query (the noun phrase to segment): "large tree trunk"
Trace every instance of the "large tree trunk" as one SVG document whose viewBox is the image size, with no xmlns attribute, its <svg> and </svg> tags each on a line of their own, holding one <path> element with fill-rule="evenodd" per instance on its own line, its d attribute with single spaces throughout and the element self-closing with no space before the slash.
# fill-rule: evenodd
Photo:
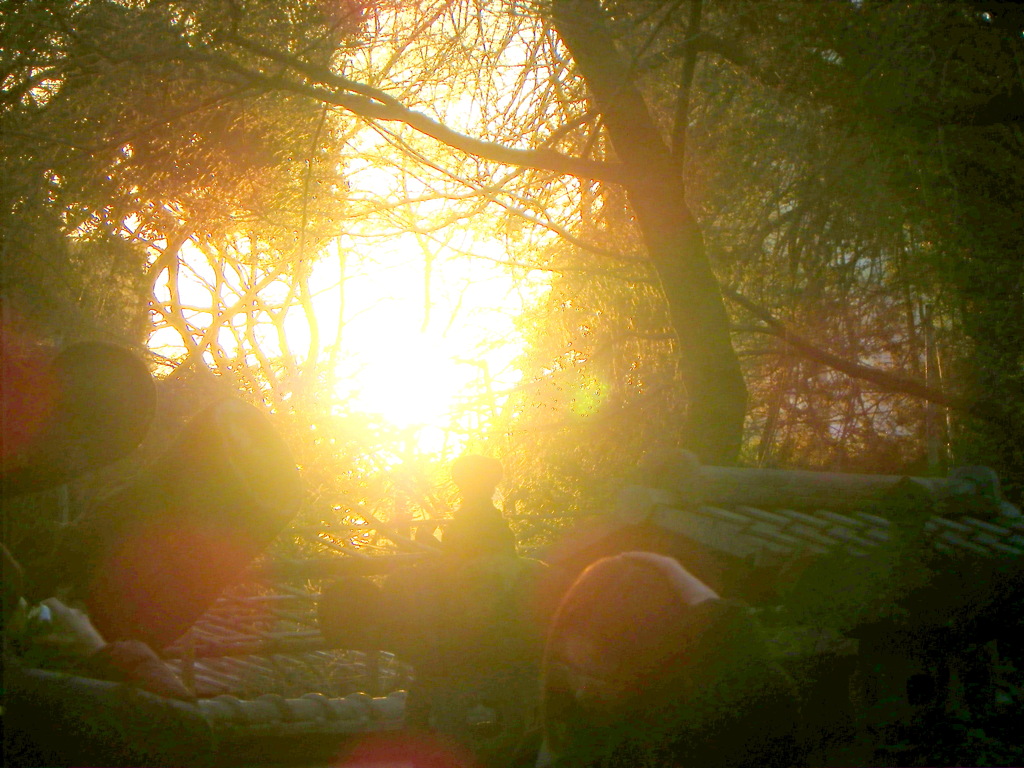
<svg viewBox="0 0 1024 768">
<path fill-rule="evenodd" d="M 730 336 L 728 319 L 717 280 L 711 271 L 700 227 L 688 207 L 680 168 L 657 128 L 638 89 L 630 82 L 630 70 L 607 31 L 604 12 L 597 0 L 553 0 L 555 28 L 572 55 L 602 116 L 618 158 L 628 171 L 627 194 L 668 301 L 672 322 L 680 344 L 689 408 L 686 446 L 708 464 L 734 463 L 739 453 L 747 398 L 746 388 Z"/>
</svg>

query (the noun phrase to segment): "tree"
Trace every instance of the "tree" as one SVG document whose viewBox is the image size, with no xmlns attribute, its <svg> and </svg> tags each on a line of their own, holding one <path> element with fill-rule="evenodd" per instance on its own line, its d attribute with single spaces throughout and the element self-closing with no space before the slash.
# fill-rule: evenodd
<svg viewBox="0 0 1024 768">
<path fill-rule="evenodd" d="M 539 4 L 421 3 L 329 16 L 317 4 L 295 1 L 281 15 L 244 2 L 50 4 L 32 10 L 48 32 L 9 16 L 19 39 L 5 118 L 5 141 L 43 126 L 81 146 L 7 153 L 32 159 L 16 176 L 31 179 L 41 208 L 79 212 L 81 221 L 150 247 L 152 276 L 166 275 L 170 298 L 157 306 L 188 346 L 188 360 L 246 369 L 260 355 L 239 324 L 249 311 L 279 328 L 286 313 L 308 306 L 304 260 L 341 229 L 336 202 L 347 199 L 347 216 L 379 215 L 393 225 L 444 242 L 455 227 L 485 227 L 508 248 L 509 265 L 567 274 L 585 268 L 596 282 L 590 296 L 615 297 L 608 317 L 635 312 L 621 294 L 602 289 L 625 264 L 628 279 L 645 281 L 644 300 L 662 304 L 639 334 L 670 337 L 648 359 L 660 367 L 666 346 L 679 356 L 688 427 L 679 438 L 711 462 L 736 459 L 746 418 L 748 460 L 865 467 L 869 453 L 908 465 L 950 410 L 987 435 L 985 453 L 1004 473 L 1019 467 L 1021 328 L 1019 195 L 1001 194 L 1020 185 L 1020 15 L 1004 5 L 963 0 L 946 4 L 849 3 L 555 0 Z M 181 243 L 192 242 L 242 273 L 240 239 L 258 230 L 261 254 L 231 299 L 207 312 L 192 312 L 173 290 Z M 390 163 L 402 196 L 351 195 L 326 153 L 343 144 L 352 162 Z M 280 366 L 315 380 L 315 352 L 290 362 L 283 349 L 261 361 L 250 386 L 279 393 Z M 285 285 L 285 303 L 271 305 L 264 287 Z M 239 335 L 232 345 L 217 341 L 217 329 Z M 129 142 L 115 130 L 118 119 L 131 128 Z M 649 258 L 650 272 L 634 267 L 636 258 Z"/>
<path fill-rule="evenodd" d="M 707 14 L 700 46 L 743 78 L 744 86 L 760 96 L 746 123 L 752 128 L 774 113 L 778 128 L 745 134 L 740 173 L 748 183 L 755 167 L 761 203 L 748 206 L 747 238 L 740 227 L 712 228 L 736 270 L 732 285 L 788 322 L 763 328 L 798 341 L 790 349 L 890 392 L 903 393 L 950 410 L 955 435 L 971 424 L 954 442 L 952 460 L 993 462 L 1011 482 L 1020 470 L 1020 331 L 1021 272 L 1019 196 L 1005 192 L 1019 187 L 1021 148 L 1019 93 L 1022 18 L 1016 9 L 1002 4 L 950 3 L 937 10 L 923 4 L 817 4 L 752 3 L 740 17 Z M 902 380 L 881 380 L 878 359 L 904 372 Z M 767 269 L 740 274 L 752 251 Z M 779 102 L 786 112 L 764 111 L 766 97 Z M 849 352 L 836 346 L 841 338 L 857 342 Z M 763 184 L 765 172 L 778 177 L 782 185 Z M 730 140 L 720 132 L 711 133 L 718 142 Z M 793 140 L 780 139 L 782 124 Z M 712 121 L 728 125 L 719 111 Z"/>
<path fill-rule="evenodd" d="M 708 463 L 730 463 L 738 457 L 746 408 L 746 389 L 729 333 L 728 317 L 705 249 L 702 232 L 686 201 L 684 184 L 678 159 L 664 141 L 639 91 L 629 81 L 630 66 L 621 58 L 604 24 L 602 7 L 593 0 L 556 0 L 553 5 L 554 24 L 568 47 L 599 108 L 618 159 L 624 165 L 626 190 L 648 253 L 664 288 L 675 332 L 679 335 L 683 353 L 683 379 L 689 404 L 687 446 Z"/>
</svg>

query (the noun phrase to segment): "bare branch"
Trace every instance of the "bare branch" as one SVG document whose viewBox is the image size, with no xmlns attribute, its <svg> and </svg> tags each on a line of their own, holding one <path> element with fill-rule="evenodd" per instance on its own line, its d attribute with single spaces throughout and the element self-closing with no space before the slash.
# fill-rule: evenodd
<svg viewBox="0 0 1024 768">
<path fill-rule="evenodd" d="M 547 149 L 520 149 L 478 139 L 454 130 L 424 113 L 412 109 L 382 92 L 343 78 L 316 77 L 317 82 L 299 81 L 280 75 L 272 75 L 250 69 L 224 55 L 206 54 L 205 58 L 243 78 L 249 83 L 267 90 L 278 90 L 304 95 L 328 105 L 342 108 L 368 120 L 400 122 L 452 148 L 493 162 L 556 172 L 581 178 L 624 185 L 627 178 L 623 168 L 618 164 L 572 157 Z M 364 95 L 364 91 L 372 92 L 372 96 Z"/>
<path fill-rule="evenodd" d="M 949 394 L 931 387 L 921 381 L 899 374 L 859 363 L 839 356 L 823 348 L 793 331 L 763 307 L 748 299 L 735 290 L 723 287 L 722 291 L 724 296 L 763 322 L 764 326 L 756 330 L 779 338 L 806 358 L 820 363 L 849 376 L 872 383 L 883 391 L 908 395 L 980 418 L 990 420 L 998 418 L 986 408 L 965 397 Z"/>
</svg>

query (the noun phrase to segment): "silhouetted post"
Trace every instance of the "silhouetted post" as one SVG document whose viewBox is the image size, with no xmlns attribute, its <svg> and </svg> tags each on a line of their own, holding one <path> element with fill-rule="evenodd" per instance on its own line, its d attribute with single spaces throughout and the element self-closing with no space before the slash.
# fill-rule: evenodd
<svg viewBox="0 0 1024 768">
<path fill-rule="evenodd" d="M 445 555 L 392 573 L 384 586 L 380 610 L 382 647 L 392 651 L 415 667 L 415 682 L 410 688 L 406 716 L 409 727 L 427 729 L 460 743 L 481 765 L 507 765 L 524 737 L 537 723 L 539 692 L 539 668 L 544 632 L 536 604 L 545 565 L 516 555 L 514 534 L 491 499 L 502 476 L 501 463 L 494 459 L 471 454 L 453 463 L 452 474 L 463 500 L 442 540 Z"/>
<path fill-rule="evenodd" d="M 443 543 L 449 553 L 462 556 L 471 556 L 504 554 L 515 555 L 515 537 L 500 511 L 493 505 L 493 497 L 504 470 L 499 460 L 472 454 L 460 457 L 452 465 L 452 477 L 462 496 L 462 504 L 456 511 L 444 534 Z"/>
</svg>

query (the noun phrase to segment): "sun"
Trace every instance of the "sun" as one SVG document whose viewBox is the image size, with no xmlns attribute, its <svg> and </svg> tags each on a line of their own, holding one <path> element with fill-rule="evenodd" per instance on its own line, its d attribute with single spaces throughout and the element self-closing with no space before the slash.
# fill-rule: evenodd
<svg viewBox="0 0 1024 768">
<path fill-rule="evenodd" d="M 528 343 L 516 322 L 528 304 L 535 300 L 546 284 L 534 276 L 516 276 L 494 258 L 437 253 L 426 263 L 412 236 L 399 236 L 384 249 L 378 249 L 368 256 L 349 255 L 343 275 L 329 269 L 314 277 L 323 284 L 342 285 L 342 290 L 314 292 L 325 297 L 317 315 L 338 318 L 337 305 L 339 294 L 344 301 L 335 374 L 337 399 L 348 410 L 370 414 L 411 436 L 416 451 L 431 454 L 458 450 L 471 432 L 479 430 L 500 408 L 502 397 L 520 378 L 513 363 Z"/>
<path fill-rule="evenodd" d="M 369 422 L 386 425 L 388 434 L 399 434 L 405 457 L 450 457 L 492 424 L 521 376 L 515 364 L 529 344 L 518 322 L 526 309 L 540 300 L 550 286 L 550 273 L 509 263 L 502 243 L 475 230 L 449 238 L 441 246 L 411 232 L 393 232 L 388 237 L 342 236 L 326 246 L 307 272 L 308 300 L 279 306 L 297 294 L 286 279 L 269 281 L 258 289 L 269 305 L 252 315 L 229 312 L 262 278 L 256 273 L 230 283 L 243 260 L 218 262 L 218 251 L 205 252 L 189 242 L 183 248 L 177 301 L 187 310 L 193 341 L 212 334 L 224 358 L 233 359 L 244 348 L 238 335 L 253 327 L 245 342 L 258 345 L 261 363 L 272 370 L 277 359 L 288 359 L 294 371 L 312 361 L 320 382 L 330 381 L 330 390 L 318 394 L 331 414 L 370 416 Z M 163 321 L 150 337 L 150 347 L 166 356 L 185 354 L 178 328 Z M 170 307 L 169 290 L 160 287 L 157 300 Z M 276 405 L 289 399 L 287 376 Z M 215 354 L 202 350 L 207 364 L 218 365 Z M 215 323 L 223 311 L 231 323 Z M 238 254 L 245 256 L 244 242 L 238 241 Z"/>
<path fill-rule="evenodd" d="M 474 241 L 427 254 L 414 234 L 397 234 L 367 249 L 360 241 L 334 243 L 313 265 L 308 281 L 318 334 L 312 335 L 307 312 L 293 305 L 278 327 L 263 320 L 254 335 L 269 360 L 287 351 L 300 366 L 306 355 L 315 354 L 318 367 L 331 360 L 326 377 L 334 382 L 328 410 L 342 415 L 364 414 L 402 435 L 403 451 L 426 456 L 448 456 L 458 452 L 472 436 L 483 431 L 500 411 L 504 400 L 521 378 L 514 363 L 529 344 L 517 322 L 526 308 L 537 301 L 549 287 L 548 273 L 508 267 L 497 241 Z M 213 293 L 225 288 L 205 253 L 186 245 L 179 289 L 181 302 L 192 307 L 190 320 L 197 330 L 218 314 L 218 306 L 238 300 L 229 294 Z M 185 354 L 179 336 L 170 326 L 157 328 L 150 340 L 151 347 L 166 355 Z M 287 284 L 271 283 L 262 290 L 277 301 L 288 294 Z M 228 331 L 222 328 L 218 333 L 227 354 L 237 354 Z M 312 338 L 319 338 L 320 348 L 311 350 Z M 244 285 L 233 289 L 244 294 Z"/>
</svg>

